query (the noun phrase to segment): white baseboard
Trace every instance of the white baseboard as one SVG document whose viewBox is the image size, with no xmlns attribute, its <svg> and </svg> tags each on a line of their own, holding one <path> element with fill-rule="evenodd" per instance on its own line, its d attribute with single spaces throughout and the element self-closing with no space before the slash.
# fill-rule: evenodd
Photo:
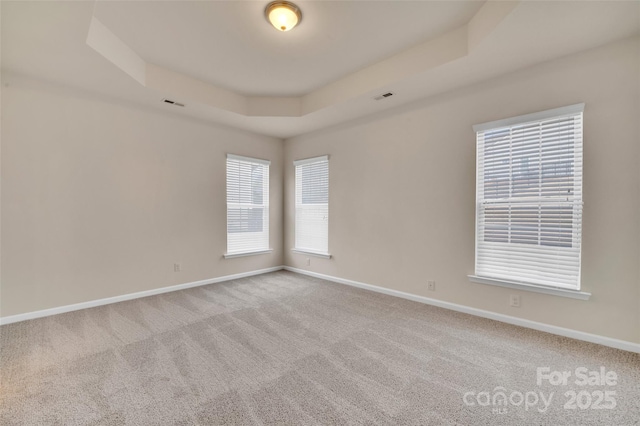
<svg viewBox="0 0 640 426">
<path fill-rule="evenodd" d="M 640 344 L 579 331 L 551 325 L 479 309 L 417 295 L 368 284 L 347 279 L 340 278 L 304 270 L 292 267 L 284 266 L 285 270 L 355 287 L 406 299 L 455 311 L 490 319 L 519 326 L 575 339 L 585 341 L 632 352 L 640 353 Z"/>
<path fill-rule="evenodd" d="M 85 302 L 53 308 L 32 312 L 4 317 L 0 317 L 0 325 L 8 324 L 74 311 L 104 305 L 135 299 L 170 292 L 221 282 L 282 270 L 284 266 L 277 266 L 269 268 L 230 275 L 187 283 L 154 289 L 133 293 Z"/>
<path fill-rule="evenodd" d="M 269 268 L 165 287 L 69 305 L 0 318 L 0 325 L 8 324 L 109 304 L 165 293 L 267 273 L 284 269 L 289 271 L 368 290 L 472 315 L 541 331 L 637 353 L 640 353 L 640 344 L 560 327 L 479 309 L 408 293 L 355 281 L 313 272 L 287 266 L 277 266 Z"/>
</svg>

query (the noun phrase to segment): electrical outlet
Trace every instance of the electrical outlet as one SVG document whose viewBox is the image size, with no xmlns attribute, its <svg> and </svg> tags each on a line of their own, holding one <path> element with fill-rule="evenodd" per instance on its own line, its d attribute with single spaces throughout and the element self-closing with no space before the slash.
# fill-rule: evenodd
<svg viewBox="0 0 640 426">
<path fill-rule="evenodd" d="M 427 281 L 428 289 L 430 291 L 436 291 L 436 285 L 435 281 Z"/>
<path fill-rule="evenodd" d="M 510 295 L 510 306 L 515 307 L 520 307 L 520 296 L 518 295 Z"/>
<path fill-rule="evenodd" d="M 174 272 L 181 272 L 182 268 L 180 263 L 174 263 Z"/>
</svg>

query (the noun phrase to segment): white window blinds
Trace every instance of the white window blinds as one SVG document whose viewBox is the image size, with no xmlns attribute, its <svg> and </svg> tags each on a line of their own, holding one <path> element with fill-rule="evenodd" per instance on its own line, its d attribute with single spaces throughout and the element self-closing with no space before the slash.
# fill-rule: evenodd
<svg viewBox="0 0 640 426">
<path fill-rule="evenodd" d="M 580 284 L 581 229 L 582 215 L 582 122 L 584 103 L 525 116 L 474 126 L 477 133 L 477 211 L 476 234 L 476 276 L 579 290 Z"/>
<path fill-rule="evenodd" d="M 320 254 L 328 254 L 328 210 L 329 170 L 328 155 L 294 162 L 295 168 L 295 249 Z"/>
<path fill-rule="evenodd" d="M 244 157 L 228 154 L 226 163 L 227 181 L 227 254 L 249 253 L 269 249 L 269 161 Z"/>
</svg>

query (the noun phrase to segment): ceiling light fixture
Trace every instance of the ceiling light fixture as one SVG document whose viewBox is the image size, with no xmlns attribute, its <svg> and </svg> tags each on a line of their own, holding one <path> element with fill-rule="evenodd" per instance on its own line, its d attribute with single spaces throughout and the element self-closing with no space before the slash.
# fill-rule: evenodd
<svg viewBox="0 0 640 426">
<path fill-rule="evenodd" d="M 268 21 L 279 31 L 288 31 L 294 28 L 299 23 L 302 18 L 301 10 L 293 3 L 286 1 L 273 1 L 266 6 L 265 11 L 265 15 Z"/>
</svg>

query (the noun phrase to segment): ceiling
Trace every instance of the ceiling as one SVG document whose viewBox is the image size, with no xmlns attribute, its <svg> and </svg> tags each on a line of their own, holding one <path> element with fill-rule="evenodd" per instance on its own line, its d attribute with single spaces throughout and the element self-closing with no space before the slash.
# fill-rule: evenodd
<svg viewBox="0 0 640 426">
<path fill-rule="evenodd" d="M 402 1 L 336 2 L 299 1 L 304 14 L 301 25 L 288 34 L 275 31 L 267 22 L 264 16 L 266 2 L 240 1 L 210 2 L 133 2 L 98 2 L 94 15 L 146 61 L 196 78 L 203 81 L 249 96 L 300 96 L 409 47 L 467 23 L 483 4 L 477 1 L 421 2 Z"/>
<path fill-rule="evenodd" d="M 304 16 L 299 26 L 287 33 L 276 32 L 266 21 L 262 12 L 268 1 L 176 1 L 22 2 L 1 1 L 3 82 L 19 81 L 23 76 L 61 84 L 99 95 L 273 136 L 285 138 L 323 128 L 539 63 L 640 33 L 640 2 L 554 2 L 536 1 L 504 2 L 461 1 L 297 1 Z M 164 97 L 186 104 L 183 108 L 160 103 Z M 395 95 L 379 102 L 372 98 L 388 90 Z"/>
</svg>

